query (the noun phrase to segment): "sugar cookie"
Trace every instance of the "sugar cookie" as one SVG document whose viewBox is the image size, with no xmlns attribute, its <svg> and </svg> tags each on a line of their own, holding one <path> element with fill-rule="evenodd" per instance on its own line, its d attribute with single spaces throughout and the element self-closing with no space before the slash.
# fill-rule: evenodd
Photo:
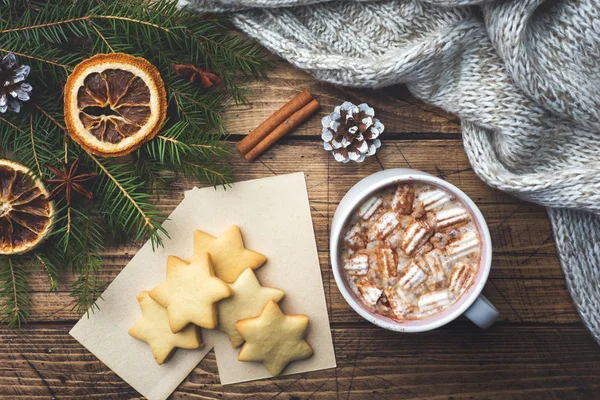
<svg viewBox="0 0 600 400">
<path fill-rule="evenodd" d="M 281 373 L 290 362 L 309 358 L 313 353 L 312 348 L 303 338 L 310 319 L 305 315 L 284 315 L 275 301 L 269 300 L 260 316 L 243 320 L 236 322 L 236 328 L 247 342 L 242 346 L 237 359 L 243 361 L 262 361 L 271 374 L 275 376 Z"/>
<path fill-rule="evenodd" d="M 219 302 L 217 306 L 219 315 L 219 324 L 218 329 L 228 334 L 234 348 L 238 347 L 245 341 L 237 330 L 235 326 L 236 322 L 240 320 L 258 316 L 264 308 L 269 299 L 277 302 L 283 297 L 284 292 L 279 289 L 261 286 L 252 269 L 248 268 L 239 276 L 235 282 L 230 285 L 232 292 L 232 296 Z"/>
<path fill-rule="evenodd" d="M 201 231 L 196 231 L 194 237 L 194 246 L 195 252 L 209 252 L 211 255 L 216 276 L 228 283 L 233 283 L 246 268 L 257 269 L 266 262 L 266 257 L 259 253 L 245 248 L 239 226 L 233 225 L 217 238 L 211 235 Z"/>
<path fill-rule="evenodd" d="M 187 349 L 196 349 L 202 346 L 199 333 L 199 328 L 193 325 L 189 325 L 184 329 L 177 333 L 172 333 L 169 324 L 167 310 L 155 301 L 151 299 L 147 291 L 142 291 L 137 297 L 143 315 L 129 330 L 129 334 L 135 338 L 148 343 L 157 363 L 162 364 L 167 360 L 177 347 Z"/>
<path fill-rule="evenodd" d="M 169 256 L 167 264 L 167 280 L 149 292 L 150 297 L 167 309 L 170 327 L 173 332 L 178 332 L 186 327 L 190 323 L 209 329 L 214 329 L 217 324 L 216 302 L 231 295 L 231 290 L 228 285 L 219 278 L 215 277 L 210 255 L 205 252 L 197 253 L 191 258 L 189 263 L 175 256 Z"/>
</svg>

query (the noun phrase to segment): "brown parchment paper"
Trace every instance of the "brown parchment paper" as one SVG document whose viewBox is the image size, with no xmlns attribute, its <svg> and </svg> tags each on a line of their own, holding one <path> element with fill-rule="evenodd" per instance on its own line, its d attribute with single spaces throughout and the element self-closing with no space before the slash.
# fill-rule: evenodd
<svg viewBox="0 0 600 400">
<path fill-rule="evenodd" d="M 225 214 L 211 213 L 204 218 L 203 225 L 208 233 L 217 236 L 230 225 L 235 223 L 241 227 L 246 247 L 264 253 L 268 259 L 267 263 L 257 270 L 256 274 L 262 285 L 280 288 L 286 293 L 280 303 L 283 312 L 287 314 L 306 314 L 310 319 L 307 340 L 314 350 L 314 355 L 309 359 L 292 363 L 285 369 L 284 374 L 289 374 L 336 367 L 336 365 L 323 286 L 308 197 L 303 172 L 235 184 L 231 189 L 216 192 L 211 189 L 196 189 L 186 194 L 186 199 L 210 209 L 227 210 Z M 227 335 L 217 331 L 212 331 L 221 384 L 228 384 L 269 377 L 270 375 L 261 363 L 237 362 L 238 349 L 233 349 Z"/>
<path fill-rule="evenodd" d="M 310 317 L 307 339 L 315 353 L 312 358 L 291 364 L 283 373 L 290 374 L 336 367 L 335 357 L 305 182 L 303 172 L 285 175 L 237 183 L 227 189 L 217 188 L 194 189 L 185 193 L 184 199 L 164 224 L 172 239 L 164 240 L 164 247 L 153 250 L 150 242 L 146 243 L 109 286 L 97 302 L 100 310 L 83 317 L 71 330 L 70 334 L 135 389 L 150 400 L 162 400 L 168 397 L 211 349 L 214 343 L 221 384 L 228 384 L 269 377 L 262 363 L 237 362 L 238 349 L 232 349 L 227 336 L 217 331 L 202 330 L 204 348 L 197 350 L 177 350 L 172 358 L 161 366 L 157 365 L 146 343 L 137 340 L 128 335 L 128 328 L 142 315 L 135 297 L 142 290 L 148 290 L 165 280 L 167 256 L 174 255 L 187 259 L 193 254 L 193 231 L 200 229 L 217 236 L 233 223 L 240 226 L 247 247 L 265 254 L 269 261 L 256 272 L 262 285 L 277 287 L 286 292 L 280 304 L 284 313 L 304 313 Z"/>
</svg>

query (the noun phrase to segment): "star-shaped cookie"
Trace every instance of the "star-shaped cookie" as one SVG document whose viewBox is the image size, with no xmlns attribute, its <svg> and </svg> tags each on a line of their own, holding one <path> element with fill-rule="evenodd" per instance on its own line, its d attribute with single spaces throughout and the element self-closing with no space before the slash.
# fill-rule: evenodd
<svg viewBox="0 0 600 400">
<path fill-rule="evenodd" d="M 196 349 L 202 346 L 199 335 L 199 329 L 193 325 L 189 325 L 184 329 L 177 333 L 172 333 L 169 326 L 167 310 L 156 302 L 151 299 L 147 291 L 142 291 L 137 297 L 143 315 L 129 330 L 129 334 L 135 338 L 148 343 L 157 363 L 162 364 L 167 360 L 177 347 L 187 349 Z"/>
<path fill-rule="evenodd" d="M 201 231 L 195 231 L 194 240 L 194 246 L 195 252 L 210 252 L 213 262 L 216 276 L 228 283 L 233 283 L 246 268 L 257 269 L 266 262 L 266 257 L 259 253 L 245 248 L 239 226 L 233 225 L 217 238 L 211 235 Z"/>
<path fill-rule="evenodd" d="M 167 264 L 167 280 L 149 292 L 150 297 L 167 309 L 171 332 L 179 332 L 190 323 L 209 329 L 214 329 L 217 324 L 216 302 L 231 295 L 231 291 L 228 285 L 220 279 L 215 277 L 210 255 L 205 252 L 195 253 L 189 263 L 175 256 L 169 256 Z"/>
<path fill-rule="evenodd" d="M 312 348 L 303 338 L 310 319 L 305 315 L 284 315 L 275 301 L 269 300 L 261 314 L 257 317 L 238 321 L 235 326 L 247 343 L 242 346 L 237 359 L 243 361 L 262 361 L 266 367 L 273 376 L 279 375 L 290 362 L 309 358 L 313 353 Z"/>
<path fill-rule="evenodd" d="M 237 330 L 235 326 L 236 322 L 240 320 L 258 316 L 264 308 L 269 299 L 277 302 L 283 297 L 284 292 L 279 289 L 261 286 L 252 269 L 249 268 L 244 271 L 230 287 L 233 293 L 232 296 L 219 302 L 217 306 L 219 315 L 219 325 L 218 329 L 226 333 L 229 337 L 233 347 L 234 348 L 238 347 L 245 341 Z"/>
</svg>

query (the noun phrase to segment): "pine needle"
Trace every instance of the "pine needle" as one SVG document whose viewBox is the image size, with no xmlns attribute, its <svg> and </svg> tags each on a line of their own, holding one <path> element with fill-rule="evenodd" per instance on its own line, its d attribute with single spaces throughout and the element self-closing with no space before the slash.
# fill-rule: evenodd
<svg viewBox="0 0 600 400">
<path fill-rule="evenodd" d="M 30 311 L 30 303 L 27 290 L 27 283 L 25 270 L 21 260 L 15 257 L 7 257 L 5 256 L 0 258 L 0 319 L 8 324 L 8 327 L 19 327 L 26 319 Z"/>
<path fill-rule="evenodd" d="M 264 52 L 255 44 L 237 35 L 230 35 L 228 22 L 224 17 L 204 14 L 198 15 L 179 10 L 171 0 L 85 1 L 57 0 L 0 0 L 0 56 L 11 52 L 18 56 L 20 62 L 32 66 L 28 82 L 32 83 L 35 102 L 24 103 L 19 114 L 9 113 L 0 115 L 0 152 L 32 169 L 44 179 L 52 176 L 46 165 L 62 168 L 62 164 L 80 157 L 81 167 L 99 174 L 91 187 L 94 197 L 91 201 L 81 199 L 68 206 L 63 198 L 56 199 L 56 214 L 50 237 L 32 254 L 0 258 L 0 319 L 10 326 L 18 326 L 26 320 L 30 307 L 25 266 L 32 266 L 46 273 L 50 290 L 57 290 L 59 273 L 67 268 L 78 276 L 71 289 L 78 312 L 93 311 L 96 299 L 105 285 L 98 275 L 107 238 L 141 242 L 149 238 L 156 247 L 168 233 L 162 227 L 163 218 L 154 202 L 155 196 L 163 193 L 175 178 L 193 178 L 211 185 L 227 185 L 230 181 L 229 151 L 223 142 L 227 137 L 222 117 L 225 107 L 232 102 L 245 102 L 243 81 L 250 77 L 263 77 L 269 65 Z M 122 52 L 146 58 L 158 68 L 167 88 L 168 119 L 157 138 L 145 144 L 128 159 L 108 160 L 90 155 L 69 138 L 64 122 L 62 95 L 67 76 L 80 61 L 100 52 Z M 223 84 L 215 90 L 205 90 L 191 85 L 175 75 L 171 68 L 172 63 L 190 63 L 209 70 L 222 78 Z"/>
</svg>

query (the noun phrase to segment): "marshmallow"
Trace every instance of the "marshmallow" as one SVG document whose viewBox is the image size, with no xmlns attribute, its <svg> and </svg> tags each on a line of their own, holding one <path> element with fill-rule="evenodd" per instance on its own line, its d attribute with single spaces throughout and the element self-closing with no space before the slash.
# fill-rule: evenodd
<svg viewBox="0 0 600 400">
<path fill-rule="evenodd" d="M 433 235 L 433 230 L 427 223 L 423 221 L 418 220 L 413 223 L 409 225 L 405 232 L 401 245 L 401 249 L 408 255 L 412 255 L 417 249 L 427 242 L 429 238 Z"/>
<path fill-rule="evenodd" d="M 464 207 L 459 206 L 450 208 L 439 211 L 434 214 L 435 216 L 436 226 L 438 230 L 440 230 L 469 221 L 470 217 L 470 214 Z"/>
<path fill-rule="evenodd" d="M 392 208 L 399 213 L 404 215 L 408 215 L 412 213 L 414 199 L 415 197 L 414 188 L 408 185 L 400 185 L 397 189 L 391 203 Z"/>
<path fill-rule="evenodd" d="M 376 197 L 372 197 L 366 201 L 360 208 L 358 212 L 359 217 L 364 220 L 368 220 L 377 210 L 381 206 L 383 202 L 382 198 Z"/>
<path fill-rule="evenodd" d="M 423 192 L 419 195 L 418 200 L 423 206 L 426 211 L 429 211 L 443 208 L 446 203 L 452 199 L 452 197 L 449 193 L 444 190 L 438 189 L 434 189 Z"/>
<path fill-rule="evenodd" d="M 472 231 L 467 231 L 459 240 L 452 242 L 446 246 L 446 253 L 449 262 L 453 262 L 459 259 L 467 256 L 475 251 L 479 251 L 480 245 L 480 241 L 477 233 Z"/>
<path fill-rule="evenodd" d="M 453 298 L 450 292 L 446 290 L 437 291 L 424 294 L 419 298 L 418 302 L 418 306 L 421 312 L 427 312 L 440 309 L 450 304 Z"/>
<path fill-rule="evenodd" d="M 386 237 L 399 225 L 399 221 L 396 216 L 395 212 L 386 212 L 373 224 L 367 233 L 367 238 L 371 241 L 378 239 L 382 239 Z"/>
<path fill-rule="evenodd" d="M 455 266 L 452 272 L 450 279 L 449 290 L 457 297 L 461 295 L 468 290 L 471 285 L 474 281 L 477 273 L 476 269 L 470 264 L 460 263 Z"/>
<path fill-rule="evenodd" d="M 366 275 L 368 271 L 369 263 L 369 258 L 367 254 L 359 253 L 353 257 L 346 260 L 344 264 L 344 268 L 349 274 L 354 275 Z"/>
</svg>

